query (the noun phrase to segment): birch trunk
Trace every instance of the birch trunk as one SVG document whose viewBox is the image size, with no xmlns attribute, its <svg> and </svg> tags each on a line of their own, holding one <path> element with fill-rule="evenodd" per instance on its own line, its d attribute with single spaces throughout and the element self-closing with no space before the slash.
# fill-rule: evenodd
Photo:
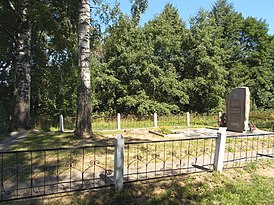
<svg viewBox="0 0 274 205">
<path fill-rule="evenodd" d="M 90 137 L 92 129 L 91 128 L 91 96 L 90 73 L 90 33 L 89 35 L 90 29 L 90 0 L 79 0 L 79 8 L 78 31 L 78 78 L 77 101 L 77 106 L 76 127 L 75 134 L 80 137 L 85 138 Z"/>
<path fill-rule="evenodd" d="M 14 95 L 14 108 L 11 126 L 11 130 L 30 129 L 30 87 L 31 80 L 30 71 L 31 64 L 30 66 L 30 52 L 31 30 L 30 23 L 27 17 L 27 10 L 26 1 L 22 0 L 18 8 L 19 14 L 17 18 L 17 23 L 18 23 L 17 27 L 18 29 L 16 37 L 16 53 L 15 72 Z"/>
</svg>

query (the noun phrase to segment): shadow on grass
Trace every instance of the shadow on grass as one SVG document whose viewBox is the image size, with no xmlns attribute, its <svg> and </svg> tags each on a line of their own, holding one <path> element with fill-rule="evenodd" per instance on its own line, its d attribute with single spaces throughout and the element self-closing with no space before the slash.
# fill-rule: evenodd
<svg viewBox="0 0 274 205">
<path fill-rule="evenodd" d="M 87 139 L 80 138 L 75 136 L 73 132 L 33 132 L 28 135 L 24 141 L 22 141 L 13 148 L 13 150 L 32 150 L 43 149 L 52 148 L 71 147 L 69 148 L 76 147 L 88 146 L 97 145 L 108 145 L 113 143 L 113 139 L 108 139 L 103 136 L 99 135 L 97 135 Z"/>
<path fill-rule="evenodd" d="M 261 204 L 273 204 L 273 175 L 265 176 L 260 174 L 262 168 L 271 174 L 274 170 L 273 161 L 265 163 L 260 163 L 258 169 L 258 164 L 241 169 L 226 171 L 222 174 L 214 172 L 212 173 L 194 174 L 170 178 L 163 180 L 154 180 L 139 182 L 137 183 L 125 184 L 123 191 L 118 193 L 112 188 L 108 188 L 93 190 L 86 192 L 78 192 L 60 195 L 56 195 L 45 199 L 40 198 L 31 200 L 17 201 L 9 204 L 44 204 L 55 205 L 60 204 L 67 205 L 65 204 L 106 205 L 110 205 L 147 204 L 149 205 L 168 204 L 238 204 L 243 205 L 248 204 L 252 205 Z"/>
<path fill-rule="evenodd" d="M 110 204 L 114 205 L 143 204 L 179 204 L 229 204 L 271 204 L 273 201 L 273 186 L 271 182 L 271 178 L 261 176 L 254 174 L 250 175 L 250 179 L 248 180 L 236 175 L 235 179 L 221 175 L 216 173 L 210 174 L 204 175 L 190 175 L 183 177 L 177 177 L 169 180 L 141 183 L 127 184 L 121 193 L 116 193 L 113 189 L 107 190 L 103 190 L 95 192 L 91 192 L 82 198 L 75 194 L 73 204 Z"/>
<path fill-rule="evenodd" d="M 113 145 L 114 143 L 114 138 L 116 134 L 122 134 L 125 132 L 123 131 L 116 131 L 111 137 L 107 136 L 103 133 L 99 132 L 95 132 L 90 138 L 85 139 L 75 136 L 73 132 L 32 132 L 22 141 L 13 148 L 13 150 L 33 150 L 50 148 L 71 147 L 93 146 L 94 145 L 100 146 Z M 129 142 L 133 142 L 131 141 L 137 142 L 141 142 L 147 141 L 145 142 L 155 141 L 152 139 L 148 139 L 132 137 L 126 137 L 126 141 Z"/>
<path fill-rule="evenodd" d="M 25 150 L 41 149 L 48 148 L 55 148 L 73 144 L 76 139 L 73 133 L 66 133 L 48 132 L 39 132 L 35 133 L 30 133 L 25 140 L 19 143 L 14 149 Z"/>
</svg>

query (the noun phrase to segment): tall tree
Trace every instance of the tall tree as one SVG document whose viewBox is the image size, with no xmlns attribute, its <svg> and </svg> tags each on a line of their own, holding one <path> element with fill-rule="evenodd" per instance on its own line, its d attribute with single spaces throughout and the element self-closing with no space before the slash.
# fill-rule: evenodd
<svg viewBox="0 0 274 205">
<path fill-rule="evenodd" d="M 224 52 L 222 57 L 222 61 L 228 73 L 226 77 L 227 82 L 227 91 L 238 86 L 242 86 L 246 82 L 249 77 L 248 71 L 247 67 L 240 61 L 243 57 L 242 53 L 243 47 L 241 43 L 240 44 L 241 38 L 241 33 L 243 25 L 244 20 L 243 16 L 239 13 L 235 11 L 233 5 L 226 0 L 218 0 L 213 6 L 211 11 L 211 15 L 214 19 L 215 23 L 214 27 L 217 32 L 216 33 L 220 39 L 220 46 Z"/>
<path fill-rule="evenodd" d="M 90 0 L 80 0 L 79 3 L 79 10 L 78 33 L 78 70 L 78 79 L 77 102 L 77 106 L 76 127 L 75 134 L 80 137 L 84 137 L 85 138 L 90 136 L 92 130 L 91 125 L 91 94 L 90 71 Z"/>
<path fill-rule="evenodd" d="M 10 128 L 11 130 L 28 129 L 30 128 L 30 88 L 31 78 L 30 74 L 31 68 L 30 43 L 31 39 L 31 27 L 28 12 L 29 1 L 25 0 L 13 2 L 10 0 L 6 0 L 4 3 L 7 7 L 13 14 L 16 27 L 13 34 L 14 35 L 15 53 L 15 62 L 14 67 L 15 67 L 14 90 L 14 108 L 12 118 L 12 122 Z"/>
<path fill-rule="evenodd" d="M 122 16 L 115 26 L 111 29 L 110 34 L 106 39 L 105 44 L 105 58 L 107 62 L 107 68 L 108 74 L 112 76 L 100 81 L 99 87 L 102 91 L 104 99 L 111 99 L 103 101 L 116 105 L 116 110 L 128 113 L 142 114 L 146 114 L 157 111 L 159 113 L 167 113 L 179 111 L 180 107 L 182 107 L 188 99 L 185 92 L 184 85 L 179 79 L 177 71 L 182 60 L 180 57 L 180 49 L 181 33 L 185 28 L 183 23 L 179 17 L 178 11 L 172 5 L 168 4 L 162 13 L 142 28 L 138 26 L 128 16 Z"/>
<path fill-rule="evenodd" d="M 251 17 L 244 19 L 241 13 L 235 11 L 232 4 L 229 4 L 227 0 L 218 0 L 213 6 L 211 13 L 215 21 L 215 30 L 218 31 L 218 35 L 221 39 L 221 48 L 223 48 L 224 52 L 222 59 L 224 65 L 229 74 L 226 76 L 227 84 L 227 93 L 233 88 L 239 86 L 248 86 L 251 90 L 253 105 L 263 108 L 269 108 L 273 107 L 273 82 L 273 71 L 272 73 L 273 65 L 273 40 L 273 36 L 268 35 L 268 27 L 265 21 L 256 19 Z"/>
<path fill-rule="evenodd" d="M 1 1 L 0 4 L 0 51 L 1 49 L 0 56 L 0 94 L 1 92 L 0 99 L 0 116 L 2 120 L 7 119 L 10 117 L 13 111 L 12 109 L 13 87 L 13 75 L 12 75 L 14 63 L 14 58 L 15 32 L 16 19 L 11 17 L 14 16 L 13 10 L 9 9 L 6 3 Z"/>
<path fill-rule="evenodd" d="M 191 20 L 191 26 L 190 30 L 191 34 L 189 38 L 189 44 L 191 45 L 187 55 L 186 66 L 184 74 L 189 80 L 190 85 L 189 89 L 190 101 L 189 110 L 197 111 L 201 113 L 214 111 L 223 109 L 226 88 L 225 87 L 226 83 L 225 80 L 226 72 L 222 60 L 222 56 L 224 55 L 224 51 L 221 45 L 221 39 L 219 38 L 218 31 L 215 31 L 214 20 L 209 13 L 203 10 L 200 10 L 197 16 Z"/>
<path fill-rule="evenodd" d="M 37 13 L 32 24 L 32 63 L 31 74 L 32 78 L 31 93 L 31 115 L 37 123 L 41 120 L 46 119 L 57 121 L 59 115 L 70 116 L 76 115 L 77 65 L 77 43 L 77 32 L 78 8 L 78 3 L 73 0 L 68 0 L 66 1 L 50 1 L 41 3 L 35 2 L 33 12 Z M 44 17 L 47 16 L 47 20 L 45 24 Z"/>
<path fill-rule="evenodd" d="M 251 94 L 256 106 L 264 108 L 274 108 L 274 86 L 272 82 L 274 77 L 273 68 L 273 53 L 274 49 L 273 45 L 274 37 L 268 34 L 268 26 L 265 21 L 256 19 L 252 17 L 245 18 L 244 24 L 241 35 L 241 43 L 243 47 L 242 54 L 242 63 L 245 64 L 249 71 L 249 80 L 245 83 L 251 87 Z"/>
<path fill-rule="evenodd" d="M 184 83 L 181 78 L 181 71 L 184 64 L 184 56 L 182 50 L 182 42 L 185 37 L 186 31 L 185 25 L 181 18 L 180 18 L 178 10 L 171 4 L 166 4 L 165 8 L 160 14 L 150 21 L 145 25 L 143 30 L 148 42 L 150 42 L 152 53 L 150 58 L 152 63 L 154 64 L 154 68 L 158 68 L 158 74 L 154 69 L 145 69 L 151 71 L 147 77 L 150 81 L 154 82 L 154 91 L 153 95 L 148 92 L 153 99 L 159 102 L 163 102 L 167 103 L 171 105 L 176 105 L 179 109 L 183 109 L 184 105 L 187 104 L 189 99 L 186 93 L 186 87 Z M 148 85 L 145 87 L 149 87 Z"/>
</svg>

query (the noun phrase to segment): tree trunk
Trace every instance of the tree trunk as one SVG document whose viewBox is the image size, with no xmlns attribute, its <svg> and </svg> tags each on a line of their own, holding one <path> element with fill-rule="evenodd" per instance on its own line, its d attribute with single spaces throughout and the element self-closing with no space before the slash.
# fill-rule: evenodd
<svg viewBox="0 0 274 205">
<path fill-rule="evenodd" d="M 90 0 L 79 0 L 79 9 L 78 32 L 78 78 L 77 101 L 77 106 L 76 127 L 75 134 L 80 137 L 85 138 L 90 137 L 92 129 L 91 128 L 91 96 L 90 73 L 90 33 L 89 35 L 90 29 Z"/>
<path fill-rule="evenodd" d="M 15 56 L 16 54 L 15 71 L 14 96 L 14 107 L 12 121 L 10 129 L 13 130 L 30 129 L 30 85 L 31 81 L 30 70 L 30 52 L 31 30 L 30 23 L 27 17 L 27 9 L 25 1 L 21 1 L 19 7 L 18 12 L 17 23 L 18 23 L 17 27 L 18 29 L 16 37 L 16 51 Z"/>
</svg>

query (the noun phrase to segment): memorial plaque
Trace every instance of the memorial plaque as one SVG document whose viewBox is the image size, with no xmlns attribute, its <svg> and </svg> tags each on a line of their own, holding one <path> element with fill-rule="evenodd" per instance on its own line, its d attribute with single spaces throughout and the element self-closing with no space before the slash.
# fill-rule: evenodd
<svg viewBox="0 0 274 205">
<path fill-rule="evenodd" d="M 239 132 L 244 132 L 248 130 L 249 129 L 248 124 L 249 120 L 250 104 L 250 95 L 249 88 L 247 87 L 240 87 L 232 90 L 230 94 L 227 96 L 226 101 L 226 116 L 227 130 Z"/>
</svg>

